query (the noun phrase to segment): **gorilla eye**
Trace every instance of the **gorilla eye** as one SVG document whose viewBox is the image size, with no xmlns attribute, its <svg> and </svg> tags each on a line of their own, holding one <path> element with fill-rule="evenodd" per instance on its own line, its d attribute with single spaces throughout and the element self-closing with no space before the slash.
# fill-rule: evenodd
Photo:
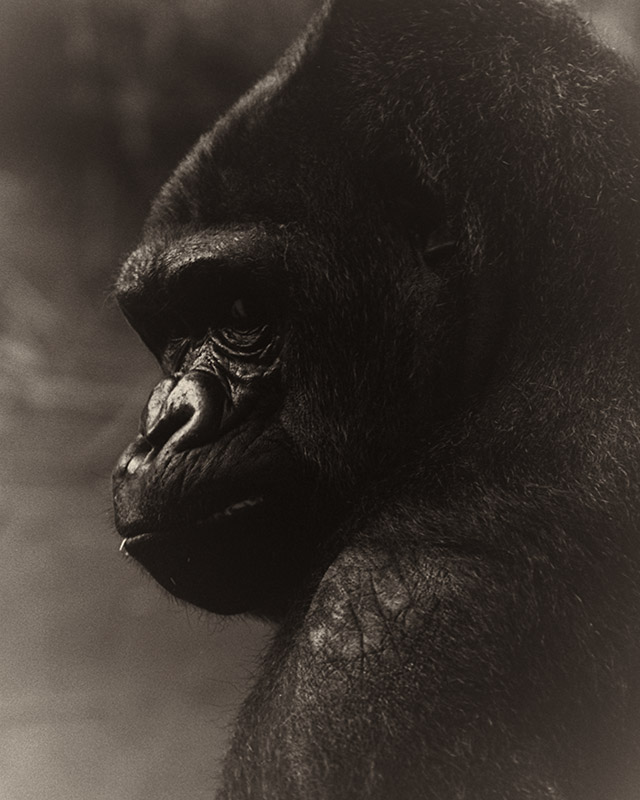
<svg viewBox="0 0 640 800">
<path fill-rule="evenodd" d="M 265 309 L 256 301 L 252 298 L 245 295 L 237 298 L 233 301 L 229 309 L 229 326 L 239 331 L 248 331 L 263 326 L 266 321 Z"/>
<path fill-rule="evenodd" d="M 249 320 L 249 314 L 245 300 L 242 298 L 238 298 L 233 303 L 230 310 L 230 314 L 231 320 L 235 327 L 246 327 Z"/>
</svg>

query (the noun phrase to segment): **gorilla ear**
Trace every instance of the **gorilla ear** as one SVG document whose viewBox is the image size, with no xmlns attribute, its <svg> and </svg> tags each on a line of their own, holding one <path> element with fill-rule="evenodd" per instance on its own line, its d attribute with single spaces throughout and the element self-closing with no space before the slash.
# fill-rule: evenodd
<svg viewBox="0 0 640 800">
<path fill-rule="evenodd" d="M 438 263 L 443 267 L 453 252 L 456 242 L 449 225 L 445 198 L 425 177 L 420 175 L 418 167 L 408 157 L 396 156 L 383 158 L 378 162 L 375 172 L 378 191 L 383 203 L 385 216 L 409 238 L 426 255 L 437 271 Z"/>
</svg>

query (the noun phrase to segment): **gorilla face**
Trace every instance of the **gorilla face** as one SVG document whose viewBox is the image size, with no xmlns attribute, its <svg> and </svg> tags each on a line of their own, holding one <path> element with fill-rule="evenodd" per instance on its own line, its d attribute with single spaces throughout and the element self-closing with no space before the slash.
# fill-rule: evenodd
<svg viewBox="0 0 640 800">
<path fill-rule="evenodd" d="M 435 391 L 428 392 L 428 344 L 437 331 L 435 304 L 441 281 L 432 267 L 451 246 L 427 219 L 428 254 L 407 236 L 406 219 L 396 222 L 388 207 L 404 203 L 401 187 L 381 192 L 382 168 L 373 177 L 339 159 L 305 159 L 305 153 L 339 149 L 326 125 L 319 136 L 308 123 L 299 126 L 301 98 L 280 78 L 277 111 L 266 114 L 260 92 L 253 104 L 245 102 L 197 145 L 162 192 L 149 219 L 142 244 L 125 263 L 117 282 L 117 296 L 124 313 L 161 364 L 164 376 L 151 395 L 142 416 L 139 435 L 123 454 L 114 476 L 116 519 L 125 552 L 137 559 L 173 594 L 217 613 L 253 612 L 278 617 L 340 547 L 336 530 L 346 507 L 356 507 L 365 489 L 406 463 L 428 424 Z M 272 133 L 284 127 L 291 132 L 297 152 Z"/>
<path fill-rule="evenodd" d="M 257 227 L 240 227 L 179 235 L 169 244 L 144 245 L 127 263 L 119 282 L 119 299 L 126 314 L 157 357 L 165 375 L 153 391 L 142 416 L 140 434 L 122 456 L 115 475 L 117 521 L 125 551 L 141 561 L 168 590 L 203 607 L 223 612 L 257 609 L 263 592 L 274 598 L 291 589 L 286 562 L 297 554 L 296 540 L 306 536 L 299 528 L 300 507 L 309 504 L 313 485 L 310 470 L 301 462 L 277 416 L 282 404 L 282 350 L 286 318 L 278 280 L 272 279 L 275 257 L 271 238 Z"/>
</svg>

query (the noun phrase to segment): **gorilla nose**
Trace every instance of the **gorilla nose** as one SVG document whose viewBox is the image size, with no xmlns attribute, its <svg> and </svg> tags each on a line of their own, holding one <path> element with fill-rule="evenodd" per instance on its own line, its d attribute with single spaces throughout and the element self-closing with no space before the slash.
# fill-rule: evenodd
<svg viewBox="0 0 640 800">
<path fill-rule="evenodd" d="M 156 451 L 169 444 L 173 450 L 179 451 L 192 448 L 213 440 L 220 430 L 225 406 L 225 395 L 217 379 L 213 375 L 200 371 L 193 371 L 179 378 L 173 377 L 163 379 L 154 389 L 143 412 L 141 420 L 140 433 Z"/>
</svg>

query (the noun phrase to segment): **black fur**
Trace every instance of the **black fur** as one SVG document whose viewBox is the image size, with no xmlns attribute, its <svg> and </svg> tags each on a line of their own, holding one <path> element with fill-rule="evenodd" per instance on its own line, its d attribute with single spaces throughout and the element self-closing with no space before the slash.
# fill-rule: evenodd
<svg viewBox="0 0 640 800">
<path fill-rule="evenodd" d="M 221 552 L 196 552 L 206 590 L 191 590 L 188 569 L 178 594 L 214 610 L 249 610 L 282 622 L 255 689 L 243 708 L 218 799 L 636 800 L 640 796 L 638 523 L 640 518 L 639 354 L 640 121 L 637 81 L 565 6 L 528 0 L 335 0 L 324 5 L 303 41 L 193 149 L 156 201 L 141 248 L 124 268 L 118 286 L 124 307 L 162 359 L 168 336 L 150 332 L 151 318 L 161 327 L 181 289 L 166 291 L 175 271 L 167 252 L 211 239 L 223 262 L 235 230 L 247 251 L 239 261 L 268 263 L 283 350 L 275 401 L 257 407 L 262 444 L 249 457 L 265 464 L 250 489 L 267 484 L 286 508 L 230 535 L 208 536 L 232 561 L 222 565 L 241 586 L 249 574 L 252 586 L 216 595 Z M 205 492 L 216 483 L 216 444 L 172 455 L 144 481 L 115 480 L 123 535 L 142 530 L 200 527 L 206 511 L 219 510 Z"/>
</svg>

